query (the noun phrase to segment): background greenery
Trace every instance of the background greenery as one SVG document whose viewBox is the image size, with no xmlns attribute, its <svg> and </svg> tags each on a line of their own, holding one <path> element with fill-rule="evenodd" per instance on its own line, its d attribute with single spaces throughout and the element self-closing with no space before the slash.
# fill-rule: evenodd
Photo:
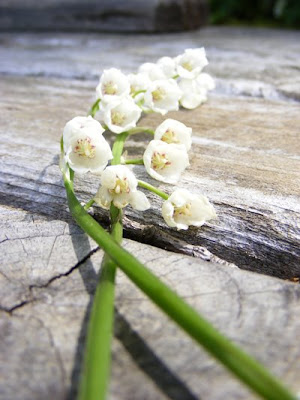
<svg viewBox="0 0 300 400">
<path fill-rule="evenodd" d="M 212 24 L 245 24 L 268 26 L 277 26 L 293 28 L 300 28 L 300 0 L 239 0 L 210 0 L 211 15 L 210 16 Z"/>
</svg>

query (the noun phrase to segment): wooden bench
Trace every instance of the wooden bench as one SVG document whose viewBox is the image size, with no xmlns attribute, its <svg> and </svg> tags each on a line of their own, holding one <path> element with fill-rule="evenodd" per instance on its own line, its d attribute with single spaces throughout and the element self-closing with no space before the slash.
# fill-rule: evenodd
<svg viewBox="0 0 300 400">
<path fill-rule="evenodd" d="M 78 115 L 85 115 L 94 99 L 94 90 L 100 73 L 104 68 L 117 67 L 126 72 L 135 71 L 141 62 L 154 61 L 163 55 L 176 56 L 186 48 L 205 46 L 210 63 L 206 70 L 216 78 L 217 86 L 206 104 L 193 111 L 182 110 L 167 114 L 193 127 L 194 141 L 190 166 L 178 186 L 206 194 L 216 207 L 219 219 L 199 229 L 179 232 L 166 226 L 160 215 L 161 200 L 151 196 L 152 209 L 142 214 L 126 208 L 124 245 L 222 331 L 262 362 L 296 392 L 300 390 L 299 337 L 300 286 L 296 283 L 300 276 L 299 163 L 300 32 L 261 29 L 209 27 L 192 33 L 155 35 L 39 34 L 2 34 L 0 51 L 1 119 L 0 247 L 1 273 L 1 353 L 6 361 L 2 376 L 2 398 L 6 400 L 74 399 L 88 314 L 103 252 L 76 227 L 69 213 L 58 163 L 59 139 L 66 121 Z M 254 397 L 220 366 L 170 322 L 119 272 L 117 289 L 115 335 L 110 393 L 113 400 L 204 399 L 249 399 Z M 99 179 L 88 176 L 76 181 L 77 194 L 85 202 L 98 189 Z M 127 150 L 133 156 L 141 156 L 147 138 L 142 135 L 129 140 Z M 153 114 L 143 119 L 142 124 L 156 126 L 163 118 Z M 95 217 L 105 225 L 108 221 L 107 212 L 94 207 Z M 151 181 L 137 165 L 134 170 L 141 179 Z M 160 184 L 161 189 L 171 192 L 172 186 Z"/>
</svg>

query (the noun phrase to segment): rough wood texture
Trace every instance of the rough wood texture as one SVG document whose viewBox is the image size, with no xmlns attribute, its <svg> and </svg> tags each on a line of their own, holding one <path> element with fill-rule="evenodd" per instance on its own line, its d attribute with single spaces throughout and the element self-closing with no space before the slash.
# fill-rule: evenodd
<svg viewBox="0 0 300 400">
<path fill-rule="evenodd" d="M 92 100 L 98 72 L 112 65 L 128 71 L 135 70 L 140 62 L 152 61 L 165 54 L 174 56 L 187 47 L 205 45 L 211 64 L 208 69 L 217 79 L 217 89 L 206 104 L 197 110 L 169 114 L 193 127 L 194 143 L 190 166 L 179 185 L 206 194 L 215 205 L 220 218 L 201 229 L 180 233 L 166 226 L 160 216 L 161 201 L 150 195 L 153 209 L 142 214 L 126 209 L 125 234 L 136 242 L 125 240 L 126 246 L 224 332 L 268 366 L 294 390 L 299 391 L 300 372 L 298 343 L 300 298 L 299 286 L 276 278 L 249 272 L 244 269 L 285 278 L 299 277 L 299 121 L 300 82 L 298 76 L 300 46 L 299 33 L 263 30 L 221 29 L 210 28 L 193 34 L 152 36 L 41 35 L 2 35 L 0 53 L 1 120 L 0 233 L 1 352 L 6 362 L 0 375 L 3 380 L 0 393 L 1 400 L 74 399 L 88 314 L 102 253 L 74 224 L 69 214 L 58 166 L 59 137 L 66 121 L 77 115 L 84 115 Z M 173 325 L 133 287 L 123 275 L 118 275 L 116 328 L 113 355 L 111 399 L 134 400 L 249 399 L 253 397 Z M 79 196 L 85 202 L 97 189 L 99 181 L 91 176 L 75 180 Z M 127 149 L 133 156 L 142 154 L 146 138 L 142 136 L 129 141 Z M 107 213 L 95 207 L 94 212 L 98 220 L 107 224 Z M 162 119 L 153 115 L 142 122 L 154 126 Z M 134 170 L 141 178 L 148 179 L 138 165 Z M 159 184 L 165 191 L 172 191 L 172 186 Z M 156 247 L 163 247 L 174 253 L 168 253 Z"/>
<path fill-rule="evenodd" d="M 194 32 L 177 34 L 149 35 L 135 35 L 83 34 L 79 35 L 61 34 L 28 34 L 24 35 L 2 34 L 0 40 L 0 73 L 11 75 L 43 76 L 85 80 L 94 80 L 95 84 L 104 68 L 116 67 L 128 72 L 135 71 L 138 65 L 147 61 L 155 62 L 158 58 L 166 55 L 175 56 L 184 51 L 185 48 L 204 46 L 207 52 L 210 65 L 205 69 L 216 78 L 217 84 L 216 92 L 230 97 L 235 96 L 242 96 L 284 101 L 289 99 L 299 101 L 300 97 L 299 57 L 300 51 L 300 31 L 284 31 L 267 29 L 233 28 L 226 27 L 220 28 L 210 27 Z"/>
<path fill-rule="evenodd" d="M 9 400 L 74 399 L 89 307 L 94 291 L 102 253 L 71 221 L 67 222 L 16 209 L 1 207 L 0 219 L 1 229 L 8 237 L 1 245 L 1 292 L 3 296 L 1 307 L 6 310 L 1 317 L 1 353 L 7 362 L 1 374 L 2 386 L 1 399 Z M 296 338 L 300 328 L 299 315 L 300 286 L 280 280 L 243 271 L 239 269 L 180 255 L 126 240 L 124 245 L 168 284 L 233 340 L 249 351 L 285 381 L 294 391 L 299 390 L 299 364 L 300 350 Z M 154 400 L 161 399 L 184 400 L 209 399 L 255 399 L 252 395 L 241 386 L 165 317 L 120 272 L 117 285 L 116 319 L 111 388 L 111 400 Z"/>
<path fill-rule="evenodd" d="M 144 213 L 138 213 L 128 209 L 125 214 L 130 218 L 125 223 L 127 234 L 132 238 L 191 255 L 202 256 L 204 247 L 217 256 L 240 267 L 284 278 L 298 277 L 300 273 L 299 224 L 299 203 L 298 192 L 300 184 L 299 173 L 299 142 L 297 138 L 299 122 L 299 106 L 295 104 L 265 101 L 260 99 L 238 99 L 212 96 L 209 102 L 199 109 L 189 112 L 169 113 L 170 117 L 177 118 L 193 127 L 195 137 L 190 167 L 183 176 L 180 185 L 205 194 L 213 201 L 220 219 L 200 229 L 191 229 L 183 234 L 167 227 L 160 216 L 161 199 L 150 196 L 154 208 Z M 66 214 L 61 208 L 66 202 L 57 164 L 57 150 L 60 135 L 66 120 L 82 112 L 90 101 L 92 86 L 86 83 L 14 77 L 5 79 L 3 83 L 4 102 L 2 130 L 8 136 L 3 142 L 2 191 L 6 204 L 14 204 L 23 208 L 57 217 Z M 87 200 L 91 193 L 96 193 L 100 181 L 93 176 L 78 180 L 77 189 L 83 200 Z M 128 154 L 141 155 L 145 146 L 145 137 L 128 141 Z M 154 115 L 142 122 L 156 125 L 163 119 Z M 133 168 L 142 179 L 149 179 L 141 166 Z M 107 213 L 97 208 L 97 216 L 102 221 L 107 219 Z M 13 98 L 13 106 L 9 97 L 13 87 L 19 103 Z M 162 189 L 171 192 L 172 186 L 159 184 Z M 44 138 L 37 143 L 37 138 Z"/>
<path fill-rule="evenodd" d="M 208 4 L 206 0 L 149 0 L 145 1 L 137 0 L 88 0 L 83 2 L 79 0 L 45 0 L 37 5 L 36 1 L 2 0 L 0 6 L 0 30 L 44 31 L 54 30 L 82 32 L 82 31 L 113 32 L 164 32 L 189 30 L 198 28 L 207 22 L 208 10 Z"/>
</svg>

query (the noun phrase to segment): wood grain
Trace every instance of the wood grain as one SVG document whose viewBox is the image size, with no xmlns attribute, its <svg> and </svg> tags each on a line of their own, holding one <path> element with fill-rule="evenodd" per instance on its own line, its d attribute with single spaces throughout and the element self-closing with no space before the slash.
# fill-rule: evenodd
<svg viewBox="0 0 300 400">
<path fill-rule="evenodd" d="M 299 257 L 299 154 L 298 126 L 300 122 L 298 105 L 266 101 L 261 99 L 236 99 L 212 96 L 209 102 L 197 110 L 173 112 L 168 115 L 193 127 L 194 143 L 191 159 L 191 165 L 178 185 L 207 195 L 216 207 L 220 219 L 200 229 L 191 229 L 183 234 L 167 227 L 161 217 L 161 201 L 150 195 L 153 207 L 145 213 L 137 213 L 129 208 L 126 212 L 128 218 L 125 223 L 126 233 L 129 237 L 175 251 L 202 257 L 203 247 L 216 256 L 243 268 L 284 278 L 291 278 L 300 276 Z M 65 122 L 70 117 L 83 113 L 84 105 L 88 103 L 91 94 L 87 87 L 77 82 L 72 86 L 69 81 L 62 81 L 13 77 L 4 81 L 3 120 L 2 128 L 6 138 L 3 142 L 2 173 L 2 196 L 8 204 L 14 203 L 27 210 L 38 211 L 53 216 L 62 215 L 69 218 L 64 210 L 65 196 L 57 164 L 58 160 L 57 153 L 59 137 Z M 92 176 L 77 180 L 77 189 L 82 199 L 86 200 L 98 190 L 99 179 Z M 128 152 L 133 156 L 141 156 L 146 143 L 144 136 L 128 141 Z M 163 118 L 155 116 L 144 119 L 143 124 L 157 125 Z M 142 167 L 137 166 L 133 169 L 141 179 L 148 179 Z M 107 221 L 107 213 L 97 209 L 96 214 L 100 221 Z M 172 186 L 159 184 L 161 188 L 169 192 L 173 190 Z M 14 97 L 10 99 L 8 94 L 15 90 L 19 105 Z M 65 103 L 69 110 L 65 111 Z"/>
<path fill-rule="evenodd" d="M 1 398 L 7 400 L 74 399 L 78 382 L 78 375 L 87 318 L 103 253 L 74 224 L 18 209 L 13 210 L 2 206 L 0 216 L 1 230 L 8 238 L 0 244 L 1 274 L 1 331 L 0 351 L 6 363 L 1 374 Z M 266 365 L 295 391 L 299 390 L 299 347 L 296 338 L 300 329 L 299 312 L 300 286 L 280 280 L 244 271 L 236 268 L 168 252 L 125 239 L 125 248 L 132 252 L 157 275 L 180 294 L 193 306 L 223 332 Z M 189 400 L 202 399 L 254 399 L 254 397 L 162 314 L 123 274 L 119 272 L 117 282 L 115 333 L 110 398 L 118 400 L 159 399 Z"/>
<path fill-rule="evenodd" d="M 208 5 L 206 0 L 171 0 L 167 1 L 159 0 L 149 0 L 145 1 L 135 0 L 122 1 L 118 0 L 87 0 L 83 2 L 78 0 L 45 0 L 38 4 L 34 1 L 2 0 L 0 6 L 0 31 L 9 31 L 66 31 L 81 32 L 85 31 L 104 32 L 161 32 L 184 31 L 198 28 L 207 22 L 208 14 Z"/>
<path fill-rule="evenodd" d="M 300 276 L 299 249 L 299 190 L 300 186 L 299 109 L 299 32 L 225 27 L 208 29 L 188 34 L 147 36 L 46 34 L 3 34 L 0 39 L 0 138 L 0 261 L 1 355 L 5 362 L 2 366 L 0 400 L 75 399 L 87 321 L 102 253 L 95 243 L 87 238 L 71 219 L 58 166 L 59 139 L 66 121 L 78 115 L 85 115 L 93 99 L 98 74 L 105 68 L 113 66 L 133 72 L 141 62 L 154 61 L 162 55 L 174 56 L 187 47 L 205 45 L 211 63 L 208 70 L 216 77 L 217 87 L 207 103 L 193 111 L 179 111 L 168 115 L 193 127 L 194 139 L 189 168 L 178 185 L 207 195 L 217 209 L 219 218 L 200 229 L 192 229 L 183 233 L 167 227 L 160 215 L 161 200 L 149 194 L 152 209 L 141 214 L 127 207 L 125 215 L 125 246 L 223 332 L 265 364 L 295 392 L 299 391 L 300 357 L 298 344 L 300 296 L 299 285 L 277 278 L 292 279 Z M 250 399 L 254 397 L 162 315 L 122 274 L 118 274 L 115 330 L 110 398 L 116 400 L 193 400 Z M 76 179 L 76 189 L 81 201 L 87 201 L 98 188 L 99 178 L 90 175 Z M 141 156 L 148 137 L 141 135 L 127 141 L 127 150 L 131 156 Z M 170 193 L 174 187 L 149 180 L 141 166 L 136 166 L 133 171 L 141 178 L 149 181 Z M 108 213 L 94 206 L 93 215 L 105 226 L 108 222 Z M 145 118 L 141 123 L 155 127 L 163 118 L 153 115 Z"/>
</svg>

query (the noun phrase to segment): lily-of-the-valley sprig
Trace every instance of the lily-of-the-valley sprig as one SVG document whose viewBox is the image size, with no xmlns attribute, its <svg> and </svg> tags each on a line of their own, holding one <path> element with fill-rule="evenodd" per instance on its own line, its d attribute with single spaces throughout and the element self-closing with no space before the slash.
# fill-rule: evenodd
<svg viewBox="0 0 300 400">
<path fill-rule="evenodd" d="M 148 210 L 151 206 L 146 194 L 138 188 L 152 192 L 162 198 L 162 215 L 167 225 L 179 230 L 202 226 L 206 222 L 217 217 L 213 206 L 206 197 L 198 193 L 192 193 L 185 189 L 177 188 L 169 195 L 147 182 L 139 180 L 132 171 L 130 164 L 142 165 L 153 179 L 170 184 L 177 184 L 181 175 L 189 164 L 188 152 L 191 148 L 192 138 L 192 129 L 173 119 L 167 119 L 154 130 L 148 127 L 138 127 L 137 123 L 143 113 L 157 112 L 163 115 L 172 110 L 178 110 L 180 106 L 190 109 L 196 108 L 207 99 L 207 92 L 215 87 L 213 79 L 201 70 L 208 64 L 205 49 L 188 49 L 176 58 L 163 57 L 155 63 L 146 63 L 140 66 L 137 73 L 126 75 L 116 68 L 105 70 L 96 89 L 97 98 L 91 109 L 88 117 L 76 117 L 67 123 L 63 133 L 61 147 L 61 165 L 70 211 L 81 228 L 99 244 L 105 253 L 91 313 L 78 400 L 92 400 L 105 399 L 108 384 L 110 363 L 110 346 L 113 327 L 113 311 L 116 267 L 121 268 L 136 285 L 172 319 L 193 338 L 213 355 L 261 397 L 272 400 L 294 399 L 293 395 L 265 370 L 262 366 L 219 333 L 193 309 L 149 271 L 134 257 L 120 246 L 122 239 L 122 214 L 125 207 L 130 206 L 139 211 Z M 88 172 L 100 176 L 101 183 L 97 193 L 91 194 L 91 199 L 83 208 L 75 195 L 73 183 L 74 173 L 83 174 Z M 150 133 L 151 139 L 140 159 L 131 159 L 122 152 L 127 138 L 140 132 Z M 111 236 L 86 211 L 95 203 L 111 213 Z M 116 136 L 112 150 L 103 135 L 105 130 Z"/>
</svg>

